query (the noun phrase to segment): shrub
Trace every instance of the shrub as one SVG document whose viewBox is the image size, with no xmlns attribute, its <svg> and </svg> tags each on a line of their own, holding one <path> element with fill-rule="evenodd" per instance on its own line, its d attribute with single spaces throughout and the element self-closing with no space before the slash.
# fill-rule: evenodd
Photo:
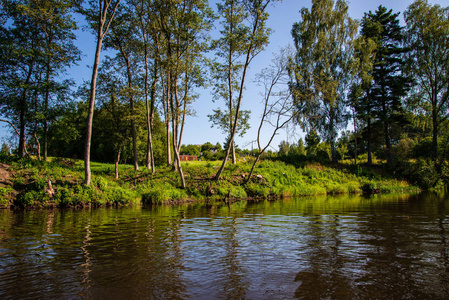
<svg viewBox="0 0 449 300">
<path fill-rule="evenodd" d="M 246 184 L 245 188 L 246 192 L 246 194 L 250 197 L 266 197 L 270 195 L 270 190 L 269 188 L 253 182 L 249 182 L 251 183 Z"/>
<path fill-rule="evenodd" d="M 21 194 L 20 192 L 14 201 L 13 200 L 14 205 L 24 208 L 28 206 L 42 205 L 43 204 L 50 199 L 48 194 L 44 191 L 39 191 L 31 190 L 29 191 L 23 191 Z"/>
<path fill-rule="evenodd" d="M 101 191 L 105 191 L 106 190 L 108 186 L 108 181 L 104 178 L 99 176 L 95 176 L 92 181 L 94 185 L 98 187 Z"/>
<path fill-rule="evenodd" d="M 105 194 L 106 201 L 109 203 L 118 204 L 126 204 L 132 202 L 137 198 L 134 192 L 129 189 L 127 189 L 120 187 L 115 187 L 107 190 Z"/>
<path fill-rule="evenodd" d="M 158 188 L 153 188 L 143 193 L 142 196 L 141 201 L 143 205 L 160 204 L 167 201 L 172 200 L 179 200 L 187 196 L 184 191 L 178 189 L 169 184 L 166 183 L 161 186 L 156 187 Z"/>
<path fill-rule="evenodd" d="M 9 204 L 12 195 L 12 191 L 13 191 L 12 187 L 8 186 L 6 187 L 0 187 L 0 206 L 4 206 Z"/>
<path fill-rule="evenodd" d="M 233 198 L 245 198 L 247 197 L 247 193 L 246 192 L 242 187 L 238 186 L 231 188 L 230 193 L 230 197 Z"/>
</svg>

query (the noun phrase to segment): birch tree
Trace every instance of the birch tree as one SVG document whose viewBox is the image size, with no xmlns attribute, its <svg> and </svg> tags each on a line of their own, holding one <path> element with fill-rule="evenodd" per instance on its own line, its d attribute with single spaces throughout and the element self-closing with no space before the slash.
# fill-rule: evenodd
<svg viewBox="0 0 449 300">
<path fill-rule="evenodd" d="M 408 62 L 410 67 L 410 71 L 413 75 L 416 82 L 415 91 L 414 104 L 418 107 L 417 112 L 430 116 L 432 124 L 432 154 L 431 156 L 434 161 L 437 159 L 438 139 L 441 124 L 447 120 L 449 115 L 449 7 L 442 7 L 438 5 L 431 5 L 425 0 L 417 0 L 409 6 L 408 10 L 404 13 L 407 26 L 407 30 L 406 37 L 407 45 L 411 51 L 408 55 Z"/>
<path fill-rule="evenodd" d="M 258 129 L 257 138 L 258 153 L 249 173 L 245 181 L 246 183 L 250 180 L 256 166 L 261 156 L 271 144 L 277 133 L 294 119 L 296 112 L 293 100 L 289 86 L 290 79 L 288 69 L 288 65 L 291 60 L 290 55 L 287 49 L 283 49 L 273 60 L 271 66 L 263 70 L 257 77 L 257 82 L 264 87 L 263 99 L 261 102 L 264 108 L 260 121 Z M 261 140 L 261 135 L 264 125 L 269 125 L 272 131 L 267 143 L 263 144 Z"/>
<path fill-rule="evenodd" d="M 266 10 L 269 4 L 273 2 L 269 0 L 225 0 L 220 8 L 221 16 L 223 19 L 223 28 L 221 32 L 221 37 L 219 41 L 219 53 L 228 60 L 222 65 L 228 73 L 227 77 L 228 87 L 227 95 L 230 111 L 234 110 L 231 120 L 230 127 L 229 141 L 222 164 L 215 176 L 215 180 L 219 180 L 229 157 L 237 130 L 238 126 L 243 95 L 248 68 L 251 62 L 264 48 L 268 43 L 268 39 L 270 32 L 266 25 L 268 14 Z M 233 108 L 234 99 L 233 92 L 234 83 L 232 78 L 238 78 L 238 88 L 235 99 L 235 108 Z M 242 61 L 238 62 L 240 58 Z"/>
<path fill-rule="evenodd" d="M 347 3 L 343 0 L 313 0 L 311 10 L 304 7 L 301 11 L 301 20 L 293 25 L 292 33 L 296 52 L 292 69 L 295 79 L 292 84 L 293 94 L 297 101 L 299 113 L 298 120 L 304 129 L 310 129 L 319 131 L 322 137 L 330 143 L 333 163 L 337 161 L 336 140 L 338 131 L 346 126 L 347 118 L 345 101 L 347 92 L 351 82 L 352 70 L 351 72 L 353 51 L 352 43 L 357 32 L 357 22 L 349 17 Z"/>
<path fill-rule="evenodd" d="M 87 125 L 85 147 L 84 165 L 85 167 L 85 177 L 84 181 L 85 185 L 89 186 L 91 182 L 90 156 L 93 116 L 95 103 L 96 87 L 97 77 L 103 40 L 106 35 L 115 15 L 115 13 L 121 0 L 98 0 L 98 2 L 92 1 L 89 2 L 90 6 L 89 9 L 83 11 L 90 25 L 96 32 L 96 46 L 95 55 L 92 73 L 89 102 L 89 107 L 87 121 Z"/>
</svg>

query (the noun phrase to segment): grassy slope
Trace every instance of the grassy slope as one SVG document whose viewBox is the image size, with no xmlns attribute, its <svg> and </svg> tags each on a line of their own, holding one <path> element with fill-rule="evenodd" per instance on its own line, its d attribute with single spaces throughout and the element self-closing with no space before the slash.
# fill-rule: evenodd
<svg viewBox="0 0 449 300">
<path fill-rule="evenodd" d="M 185 190 L 179 189 L 179 174 L 168 169 L 159 169 L 154 176 L 147 169 L 135 172 L 130 165 L 119 166 L 120 180 L 114 180 L 114 164 L 91 163 L 93 178 L 91 187 L 83 186 L 83 162 L 70 160 L 54 160 L 48 163 L 39 162 L 35 160 L 22 160 L 18 162 L 12 162 L 8 171 L 12 174 L 12 186 L 0 187 L 0 205 L 6 206 L 12 202 L 18 207 L 57 206 L 117 205 L 132 203 L 158 203 L 174 201 L 233 198 L 299 196 L 325 194 L 359 193 L 363 190 L 373 190 L 385 192 L 409 191 L 416 190 L 405 182 L 396 180 L 371 169 L 360 169 L 358 177 L 342 165 L 335 168 L 324 166 L 318 163 L 308 164 L 301 168 L 296 168 L 281 162 L 265 161 L 259 163 L 252 178 L 248 184 L 242 184 L 251 167 L 250 163 L 228 164 L 220 182 L 211 181 L 221 162 L 187 162 L 182 164 L 188 186 Z M 53 192 L 48 188 L 48 181 L 51 181 Z"/>
</svg>

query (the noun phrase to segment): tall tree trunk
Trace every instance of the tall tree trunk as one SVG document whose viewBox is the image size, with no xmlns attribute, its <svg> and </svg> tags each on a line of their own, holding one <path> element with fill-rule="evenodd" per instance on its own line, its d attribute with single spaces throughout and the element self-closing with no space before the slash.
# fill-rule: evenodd
<svg viewBox="0 0 449 300">
<path fill-rule="evenodd" d="M 355 143 L 354 158 L 355 166 L 357 166 L 357 141 L 358 143 L 357 136 L 357 121 L 355 113 L 355 111 L 353 111 L 353 117 L 354 129 L 355 139 Z"/>
<path fill-rule="evenodd" d="M 435 105 L 433 105 L 432 112 L 432 161 L 436 162 L 438 155 L 438 116 L 437 109 Z"/>
<path fill-rule="evenodd" d="M 336 140 L 335 131 L 334 129 L 335 125 L 334 110 L 331 106 L 330 112 L 331 116 L 330 121 L 330 126 L 331 134 L 330 138 L 331 154 L 331 159 L 333 163 L 338 163 L 337 151 L 336 150 L 336 144 L 335 146 Z"/>
<path fill-rule="evenodd" d="M 116 160 L 115 165 L 115 179 L 118 179 L 119 177 L 119 173 L 118 169 L 121 153 L 121 148 L 122 148 L 120 145 L 119 147 Z"/>
<path fill-rule="evenodd" d="M 169 167 L 172 165 L 171 152 L 170 131 L 170 118 L 168 94 L 168 84 L 164 83 L 162 79 L 163 97 L 164 118 L 165 119 L 166 139 L 166 145 L 167 151 L 166 149 L 167 157 L 167 167 Z"/>
<path fill-rule="evenodd" d="M 23 157 L 24 153 L 26 153 L 27 152 L 25 146 L 26 148 L 25 131 L 26 123 L 25 116 L 27 109 L 27 103 L 26 99 L 28 90 L 28 85 L 30 82 L 33 69 L 33 63 L 31 63 L 29 67 L 29 68 L 27 76 L 23 90 L 22 96 L 20 100 L 20 106 L 19 104 L 20 110 L 19 123 L 20 121 L 19 128 L 20 131 L 19 136 L 19 142 L 18 153 L 19 157 Z"/>
<path fill-rule="evenodd" d="M 372 118 L 368 117 L 367 124 L 367 151 L 368 155 L 367 162 L 368 165 L 372 165 L 372 151 L 371 134 L 371 119 Z"/>
<path fill-rule="evenodd" d="M 383 116 L 384 134 L 384 138 L 387 155 L 387 164 L 393 165 L 393 154 L 391 150 L 390 128 L 389 123 L 387 119 L 387 115 L 386 106 L 384 102 L 382 109 L 383 107 Z"/>
<path fill-rule="evenodd" d="M 25 140 L 26 124 L 25 116 L 27 109 L 27 103 L 26 99 L 28 90 L 28 84 L 29 84 L 32 73 L 32 64 L 29 69 L 29 70 L 22 95 L 22 97 L 20 100 L 20 107 L 19 128 L 20 132 L 19 137 L 19 142 L 18 153 L 19 157 L 23 157 L 24 153 L 26 153 L 26 138 Z"/>
<path fill-rule="evenodd" d="M 174 153 L 174 167 L 178 172 L 180 176 L 181 183 L 181 187 L 185 190 L 186 185 L 184 176 L 181 165 L 179 152 L 178 139 L 178 132 L 179 118 L 177 110 L 178 108 L 178 102 L 176 93 L 176 89 L 177 83 L 175 79 L 173 82 L 172 91 L 170 91 L 169 100 L 170 98 L 170 107 L 172 118 L 172 127 L 173 131 L 172 138 Z M 170 77 L 169 80 L 170 84 Z M 176 103 L 173 102 L 176 101 Z"/>
<path fill-rule="evenodd" d="M 39 140 L 36 133 L 36 129 L 33 134 L 33 136 L 34 136 L 37 147 L 37 157 L 38 161 L 41 161 L 41 148 Z"/>
<path fill-rule="evenodd" d="M 135 121 L 135 106 L 133 94 L 133 87 L 132 74 L 131 67 L 128 54 L 127 54 L 121 41 L 117 38 L 117 43 L 121 54 L 125 62 L 127 70 L 127 76 L 129 92 L 130 93 L 128 97 L 129 98 L 131 114 L 131 127 L 133 150 L 134 162 L 134 166 L 135 172 L 139 170 L 138 160 L 137 141 L 137 135 Z"/>
<path fill-rule="evenodd" d="M 44 161 L 47 161 L 48 143 L 48 110 L 49 104 L 50 90 L 51 68 L 51 56 L 50 51 L 51 50 L 47 49 L 48 53 L 47 61 L 46 80 L 45 100 L 44 103 L 44 112 L 43 133 L 43 151 Z M 48 45 L 51 45 L 53 39 L 51 34 L 49 37 L 48 35 Z"/>
<path fill-rule="evenodd" d="M 38 122 L 37 118 L 36 118 L 34 123 L 33 136 L 35 140 L 37 147 L 37 157 L 38 161 L 41 161 L 41 149 L 40 142 L 37 136 Z M 38 110 L 38 93 L 36 89 L 35 92 L 34 98 L 35 96 L 34 105 L 34 109 L 36 113 Z"/>
<path fill-rule="evenodd" d="M 333 163 L 338 163 L 338 159 L 336 150 L 335 139 L 333 136 L 330 142 L 331 150 L 331 156 L 332 156 L 331 158 Z"/>
<path fill-rule="evenodd" d="M 222 162 L 221 166 L 215 176 L 214 180 L 219 180 L 223 172 L 231 150 L 235 135 L 236 132 L 239 115 L 240 108 L 243 95 L 243 92 L 246 75 L 250 60 L 250 58 L 252 47 L 249 47 L 247 54 L 242 76 L 239 93 L 234 119 L 232 126 L 231 134 L 227 149 L 226 150 L 225 156 Z"/>
<path fill-rule="evenodd" d="M 26 111 L 22 100 L 22 104 L 20 110 L 20 123 L 19 128 L 20 132 L 19 137 L 19 142 L 18 153 L 19 157 L 23 157 L 25 146 L 25 109 Z"/>
<path fill-rule="evenodd" d="M 159 67 L 155 60 L 153 74 L 153 80 L 151 88 L 151 100 L 149 100 L 148 89 L 148 75 L 149 71 L 148 60 L 148 46 L 145 40 L 144 52 L 145 50 L 145 92 L 146 110 L 147 132 L 147 168 L 152 170 L 154 175 L 155 169 L 154 156 L 153 152 L 152 129 L 153 125 L 154 107 L 156 87 L 157 82 L 158 78 L 158 69 Z"/>
<path fill-rule="evenodd" d="M 89 102 L 89 107 L 87 121 L 85 148 L 84 167 L 85 165 L 85 175 L 84 184 L 89 186 L 91 182 L 90 155 L 93 118 L 95 102 L 96 90 L 96 84 L 99 64 L 101 51 L 102 41 L 103 37 L 101 33 L 102 33 L 103 26 L 99 26 L 95 56 L 94 61 L 92 77 L 91 82 L 91 86 Z"/>
<path fill-rule="evenodd" d="M 229 123 L 230 121 L 229 128 L 229 132 L 230 136 L 232 135 L 233 123 L 232 117 L 233 115 L 233 97 L 232 76 L 233 63 L 232 54 L 234 50 L 232 39 L 231 44 L 229 48 L 228 59 L 228 75 L 229 103 Z M 234 142 L 229 141 L 228 146 L 229 147 L 231 147 L 231 151 L 232 163 L 236 165 L 235 146 Z M 229 25 L 231 26 L 230 31 L 233 32 L 233 22 Z M 233 10 L 231 10 L 231 15 L 232 17 Z"/>
<path fill-rule="evenodd" d="M 85 168 L 85 175 L 84 184 L 89 186 L 91 182 L 90 155 L 91 144 L 92 130 L 93 118 L 95 102 L 96 88 L 96 84 L 99 64 L 101 51 L 102 42 L 105 35 L 113 19 L 118 6 L 121 0 L 117 0 L 113 8 L 112 13 L 105 27 L 106 19 L 108 13 L 108 9 L 110 5 L 112 0 L 104 0 L 104 2 L 100 1 L 99 21 L 97 35 L 97 42 L 95 55 L 92 75 L 90 95 L 89 102 L 89 108 L 88 112 L 86 133 L 85 150 L 84 164 Z"/>
<path fill-rule="evenodd" d="M 184 130 L 185 121 L 187 110 L 187 86 L 186 88 L 185 94 L 184 96 L 183 109 L 180 127 L 180 130 L 178 140 L 178 152 L 180 152 L 180 148 L 182 143 L 182 139 Z M 179 105 L 180 101 L 179 103 L 178 91 L 177 86 L 175 86 L 176 100 L 177 105 Z"/>
<path fill-rule="evenodd" d="M 45 93 L 44 112 L 43 133 L 43 151 L 44 161 L 47 161 L 48 137 L 48 116 L 49 96 L 50 72 L 51 72 L 50 59 L 48 59 L 47 66 L 46 82 L 47 84 Z"/>
</svg>

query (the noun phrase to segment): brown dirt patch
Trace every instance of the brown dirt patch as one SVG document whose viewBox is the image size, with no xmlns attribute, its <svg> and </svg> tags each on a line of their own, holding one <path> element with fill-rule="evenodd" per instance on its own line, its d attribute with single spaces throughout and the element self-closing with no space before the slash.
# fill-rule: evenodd
<svg viewBox="0 0 449 300">
<path fill-rule="evenodd" d="M 0 163 L 0 187 L 3 187 L 7 185 L 12 185 L 12 183 L 10 180 L 11 176 L 11 172 L 9 170 L 10 166 L 2 163 Z"/>
</svg>

